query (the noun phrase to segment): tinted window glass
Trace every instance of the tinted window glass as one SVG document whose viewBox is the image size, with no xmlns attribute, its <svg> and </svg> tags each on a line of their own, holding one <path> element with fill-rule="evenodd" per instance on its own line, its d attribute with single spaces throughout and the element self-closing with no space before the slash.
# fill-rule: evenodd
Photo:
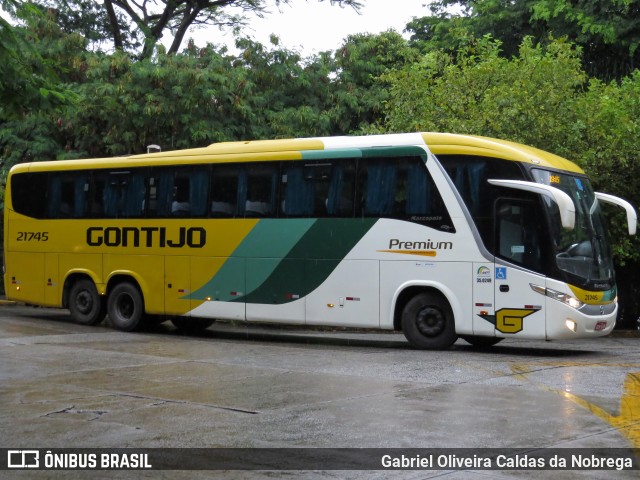
<svg viewBox="0 0 640 480">
<path fill-rule="evenodd" d="M 542 226 L 538 216 L 530 214 L 540 208 L 535 198 L 529 201 L 524 200 L 503 198 L 496 202 L 496 220 L 497 236 L 496 254 L 501 257 L 511 262 L 537 272 L 542 272 L 543 258 L 541 249 L 543 242 Z"/>
<path fill-rule="evenodd" d="M 239 215 L 239 204 L 246 202 L 246 178 L 244 170 L 241 166 L 233 165 L 222 165 L 218 166 L 214 166 L 212 170 L 210 198 L 210 213 L 212 217 L 232 218 Z M 244 190 L 239 189 L 243 177 Z"/>
<path fill-rule="evenodd" d="M 246 217 L 263 217 L 274 216 L 277 211 L 276 207 L 277 195 L 278 164 L 257 164 L 248 166 L 246 176 L 241 175 L 239 182 L 242 193 L 246 192 L 243 212 Z"/>
<path fill-rule="evenodd" d="M 498 198 L 505 195 L 505 189 L 491 185 L 486 181 L 493 178 L 504 179 L 524 179 L 523 171 L 517 162 L 478 156 L 448 155 L 439 155 L 438 159 L 442 164 L 459 192 L 476 225 L 484 244 L 490 252 L 494 253 L 494 246 L 493 215 L 495 203 Z"/>
<path fill-rule="evenodd" d="M 47 218 L 82 218 L 87 215 L 88 207 L 89 177 L 88 172 L 51 172 L 48 177 L 47 188 L 47 201 L 46 214 Z"/>
<path fill-rule="evenodd" d="M 138 218 L 143 216 L 145 205 L 146 178 L 144 171 L 138 170 L 134 171 L 126 170 L 119 171 L 99 171 L 94 174 L 90 195 L 91 199 L 90 216 L 105 218 Z"/>
<path fill-rule="evenodd" d="M 47 177 L 47 173 L 19 173 L 11 176 L 11 194 L 13 209 L 17 212 L 23 215 L 36 218 L 44 218 L 46 206 Z"/>
<path fill-rule="evenodd" d="M 282 194 L 281 215 L 288 217 L 324 217 L 328 216 L 349 217 L 353 215 L 354 184 L 355 176 L 355 160 L 338 160 L 331 162 L 322 161 L 312 162 L 292 162 L 284 164 L 281 180 L 282 184 L 281 190 Z"/>
<path fill-rule="evenodd" d="M 429 173 L 422 157 L 389 157 L 365 159 L 360 162 L 358 177 L 358 186 L 361 214 L 365 216 L 395 218 L 423 224 L 436 229 L 451 232 L 455 230 L 443 200 Z"/>
</svg>

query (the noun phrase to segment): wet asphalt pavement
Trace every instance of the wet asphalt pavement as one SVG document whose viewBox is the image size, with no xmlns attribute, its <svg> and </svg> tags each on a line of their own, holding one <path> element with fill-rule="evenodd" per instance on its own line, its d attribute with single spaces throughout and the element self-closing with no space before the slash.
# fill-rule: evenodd
<svg viewBox="0 0 640 480">
<path fill-rule="evenodd" d="M 635 332 L 618 332 L 607 338 L 562 342 L 506 340 L 490 350 L 477 351 L 460 339 L 449 351 L 437 352 L 411 350 L 402 334 L 335 330 L 316 330 L 220 323 L 199 334 L 183 335 L 169 323 L 148 327 L 137 333 L 121 333 L 110 328 L 107 322 L 94 328 L 71 323 L 68 312 L 21 306 L 0 306 L 0 439 L 2 448 L 273 448 L 289 447 L 374 448 L 630 448 L 640 449 L 640 339 Z M 439 476 L 449 479 L 473 478 L 638 478 L 638 471 L 401 471 L 327 471 L 314 471 L 82 472 L 20 471 L 0 472 L 4 478 L 429 478 Z"/>
</svg>

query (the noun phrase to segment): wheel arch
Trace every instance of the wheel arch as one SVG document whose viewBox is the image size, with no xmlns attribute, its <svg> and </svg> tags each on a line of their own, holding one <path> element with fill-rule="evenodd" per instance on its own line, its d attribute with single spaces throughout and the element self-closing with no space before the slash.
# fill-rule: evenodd
<svg viewBox="0 0 640 480">
<path fill-rule="evenodd" d="M 137 275 L 131 272 L 113 272 L 108 278 L 105 290 L 107 297 L 115 286 L 123 282 L 128 282 L 134 285 L 139 291 L 142 297 L 144 304 L 145 295 L 145 291 L 142 285 L 144 285 L 140 280 Z"/>
<path fill-rule="evenodd" d="M 61 304 L 63 308 L 69 308 L 69 294 L 73 285 L 80 280 L 85 279 L 91 281 L 95 285 L 99 295 L 103 297 L 106 292 L 103 284 L 99 283 L 99 278 L 93 271 L 84 269 L 70 270 L 66 275 L 63 283 Z"/>
<path fill-rule="evenodd" d="M 441 284 L 433 282 L 424 282 L 414 283 L 409 282 L 400 286 L 394 296 L 392 306 L 393 329 L 397 331 L 402 331 L 401 324 L 402 313 L 405 306 L 413 297 L 420 293 L 431 293 L 439 296 L 448 303 L 453 315 L 454 325 L 458 325 L 460 316 L 462 311 L 460 305 L 452 291 L 447 287 Z"/>
</svg>

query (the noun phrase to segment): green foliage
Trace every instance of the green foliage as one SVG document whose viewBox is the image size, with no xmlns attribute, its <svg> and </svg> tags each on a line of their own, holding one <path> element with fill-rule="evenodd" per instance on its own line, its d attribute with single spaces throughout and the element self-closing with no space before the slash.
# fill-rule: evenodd
<svg viewBox="0 0 640 480">
<path fill-rule="evenodd" d="M 73 100 L 73 94 L 60 85 L 60 72 L 62 66 L 49 60 L 47 53 L 38 50 L 32 46 L 32 42 L 38 42 L 37 36 L 43 34 L 50 24 L 50 18 L 32 6 L 19 9 L 19 14 L 35 28 L 26 30 L 14 27 L 0 17 L 0 78 L 0 121 L 7 121 L 34 109 L 44 110 L 56 108 Z M 48 31 L 44 34 L 49 38 Z M 55 43 L 48 40 L 52 46 Z M 10 5 L 5 1 L 3 5 Z"/>
<path fill-rule="evenodd" d="M 473 133 L 506 138 L 534 145 L 542 139 L 556 138 L 561 145 L 569 133 L 565 127 L 572 114 L 572 102 L 576 92 L 586 80 L 580 66 L 580 57 L 571 45 L 559 41 L 553 42 L 548 46 L 534 45 L 531 39 L 526 39 L 520 47 L 520 54 L 510 60 L 501 56 L 501 42 L 486 37 L 475 42 L 458 52 L 458 62 L 454 63 L 451 57 L 441 52 L 433 52 L 424 56 L 420 62 L 384 76 L 391 85 L 391 98 L 388 104 L 387 126 L 394 131 L 418 130 L 451 131 L 462 133 Z"/>
<path fill-rule="evenodd" d="M 336 120 L 335 133 L 345 133 L 364 130 L 381 121 L 384 116 L 384 104 L 388 97 L 388 88 L 380 78 L 385 72 L 411 64 L 419 58 L 419 52 L 408 45 L 402 36 L 392 30 L 377 35 L 367 34 L 351 35 L 335 53 L 335 70 L 337 74 L 336 81 L 330 86 L 333 92 L 334 102 L 332 113 Z"/>
<path fill-rule="evenodd" d="M 566 37 L 583 49 L 583 66 L 589 74 L 603 79 L 620 78 L 634 71 L 640 59 L 640 0 L 438 0 L 431 5 L 432 15 L 412 21 L 408 26 L 409 31 L 413 31 L 412 40 L 425 51 L 434 47 L 443 49 L 450 53 L 456 52 L 465 45 L 469 38 L 480 37 L 488 34 L 504 43 L 504 56 L 517 55 L 517 47 L 526 36 L 533 36 L 537 42 L 543 42 L 551 34 L 557 38 Z M 463 14 L 450 14 L 451 9 Z"/>
<path fill-rule="evenodd" d="M 530 19 L 531 0 L 437 0 L 429 5 L 433 15 L 413 19 L 407 26 L 407 30 L 412 32 L 411 41 L 424 51 L 443 50 L 451 54 L 455 54 L 478 38 L 488 34 L 502 42 L 504 56 L 510 57 L 518 54 L 518 47 L 526 37 L 531 36 L 538 39 L 545 35 L 545 31 L 540 24 Z M 462 14 L 451 14 L 451 9 Z"/>
<path fill-rule="evenodd" d="M 76 88 L 83 107 L 68 109 L 61 123 L 61 132 L 66 139 L 67 151 L 63 157 L 122 155 L 145 151 L 148 144 L 160 144 L 164 149 L 183 148 L 229 139 L 233 106 L 229 91 L 233 88 L 233 79 L 227 74 L 233 71 L 224 57 L 210 48 L 190 55 L 175 56 L 159 55 L 156 60 L 133 61 L 124 53 L 88 55 L 83 80 Z"/>
</svg>

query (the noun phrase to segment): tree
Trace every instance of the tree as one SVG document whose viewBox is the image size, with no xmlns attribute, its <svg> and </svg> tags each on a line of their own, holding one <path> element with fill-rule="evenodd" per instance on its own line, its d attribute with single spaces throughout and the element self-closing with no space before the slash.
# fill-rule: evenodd
<svg viewBox="0 0 640 480">
<path fill-rule="evenodd" d="M 559 154 L 567 153 L 563 147 L 573 132 L 569 128 L 574 118 L 573 103 L 577 93 L 586 81 L 578 51 L 567 42 L 555 41 L 546 46 L 535 44 L 530 37 L 521 44 L 519 55 L 508 59 L 501 55 L 501 42 L 485 36 L 456 53 L 457 63 L 447 54 L 440 52 L 430 52 L 418 62 L 383 76 L 390 85 L 390 98 L 387 104 L 386 127 L 392 131 L 414 131 L 427 130 L 474 134 L 506 138 L 547 149 L 551 146 L 560 148 Z"/>
<path fill-rule="evenodd" d="M 538 23 L 531 20 L 531 5 L 535 0 L 437 0 L 429 5 L 433 15 L 413 19 L 407 26 L 407 30 L 413 32 L 410 40 L 427 52 L 440 49 L 453 54 L 472 43 L 474 38 L 480 38 L 488 34 L 502 42 L 502 54 L 508 57 L 518 54 L 518 49 L 524 38 L 531 36 L 538 40 L 545 35 L 546 30 Z M 461 14 L 452 14 L 452 10 L 461 12 Z"/>
<path fill-rule="evenodd" d="M 588 74 L 604 79 L 620 79 L 634 70 L 640 59 L 640 0 L 438 0 L 431 5 L 432 15 L 415 20 L 408 24 L 408 30 L 413 32 L 411 39 L 425 49 L 442 48 L 453 53 L 466 44 L 469 38 L 478 38 L 488 34 L 503 42 L 503 54 L 509 57 L 518 53 L 517 49 L 524 37 L 531 36 L 539 42 L 546 41 L 550 34 L 557 38 L 565 37 L 582 47 L 584 67 Z M 458 10 L 463 14 L 452 14 L 450 10 Z"/>
<path fill-rule="evenodd" d="M 565 35 L 584 48 L 584 59 L 586 70 L 594 75 L 604 79 L 615 78 L 619 79 L 632 72 L 640 62 L 640 51 L 638 47 L 640 43 L 640 0 L 538 0 L 531 5 L 532 21 L 543 21 L 557 35 Z"/>
<path fill-rule="evenodd" d="M 56 84 L 59 80 L 59 72 L 56 65 L 52 64 L 30 44 L 30 38 L 24 29 L 14 27 L 5 20 L 0 18 L 0 77 L 0 121 L 6 121 L 33 109 L 54 108 L 70 100 L 73 95 Z M 37 9 L 26 7 L 20 13 L 22 17 L 33 23 L 46 24 L 46 18 Z M 3 6 L 9 6 L 14 2 L 2 2 Z"/>
<path fill-rule="evenodd" d="M 409 46 L 407 41 L 397 32 L 390 30 L 379 34 L 362 34 L 350 35 L 334 54 L 335 64 L 333 68 L 337 75 L 332 87 L 334 100 L 332 109 L 336 124 L 333 134 L 345 134 L 366 129 L 384 119 L 385 103 L 388 97 L 388 88 L 380 78 L 387 71 L 402 68 L 418 60 L 420 51 Z"/>
<path fill-rule="evenodd" d="M 138 55 L 140 59 L 151 58 L 156 45 L 163 36 L 170 34 L 174 37 L 168 52 L 170 54 L 178 52 L 190 27 L 200 26 L 231 27 L 237 30 L 244 24 L 247 14 L 254 14 L 260 16 L 267 14 L 269 6 L 278 6 L 289 3 L 293 0 L 160 0 L 139 2 L 134 0 L 104 0 L 102 7 L 95 2 L 87 0 L 37 0 L 40 5 L 59 11 L 60 26 L 67 32 L 75 32 L 83 34 L 86 38 L 97 42 L 109 40 L 114 49 L 131 53 L 135 52 L 142 48 Z M 363 0 L 318 0 L 359 9 Z"/>
</svg>

